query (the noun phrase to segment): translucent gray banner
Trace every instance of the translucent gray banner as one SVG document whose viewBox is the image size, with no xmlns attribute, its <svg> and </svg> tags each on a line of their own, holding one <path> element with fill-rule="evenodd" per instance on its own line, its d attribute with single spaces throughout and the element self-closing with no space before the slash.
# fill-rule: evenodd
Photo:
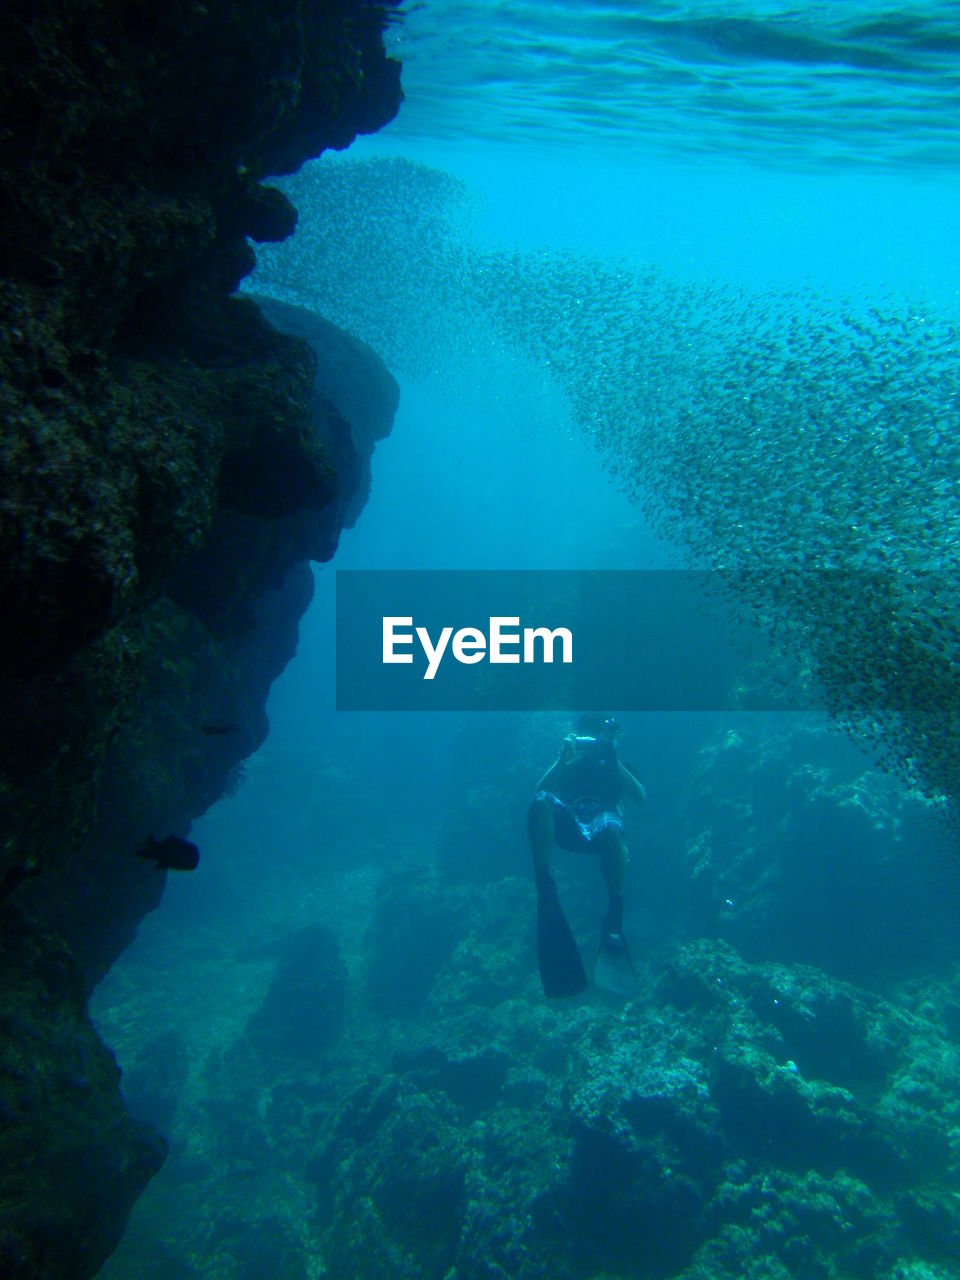
<svg viewBox="0 0 960 1280">
<path fill-rule="evenodd" d="M 588 708 L 659 711 L 808 709 L 821 703 L 794 645 L 778 620 L 779 646 L 769 642 L 775 613 L 764 613 L 763 602 L 804 589 L 795 576 L 738 573 L 658 571 L 341 571 L 337 571 L 337 708 L 343 710 L 574 710 Z"/>
</svg>

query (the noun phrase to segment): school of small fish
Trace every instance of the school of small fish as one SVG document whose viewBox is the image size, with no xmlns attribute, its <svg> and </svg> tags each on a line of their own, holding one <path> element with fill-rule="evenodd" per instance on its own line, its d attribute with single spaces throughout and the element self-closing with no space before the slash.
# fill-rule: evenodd
<svg viewBox="0 0 960 1280">
<path fill-rule="evenodd" d="M 418 377 L 485 327 L 558 380 L 576 422 L 659 534 L 685 548 L 693 563 L 734 571 L 744 602 L 777 641 L 800 655 L 819 683 L 827 707 L 846 728 L 872 742 L 879 760 L 929 797 L 955 805 L 960 792 L 960 322 L 891 295 L 845 301 L 809 290 L 763 294 L 673 279 L 660 269 L 568 252 L 489 252 L 475 246 L 467 233 L 472 195 L 457 179 L 401 158 L 314 166 L 284 185 L 301 211 L 300 228 L 290 244 L 264 252 L 255 288 L 317 310 L 370 343 L 396 371 Z"/>
</svg>

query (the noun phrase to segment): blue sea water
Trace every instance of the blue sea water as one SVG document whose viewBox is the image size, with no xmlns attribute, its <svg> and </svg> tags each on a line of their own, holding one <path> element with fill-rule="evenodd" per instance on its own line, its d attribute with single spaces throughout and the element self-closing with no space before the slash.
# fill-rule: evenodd
<svg viewBox="0 0 960 1280">
<path fill-rule="evenodd" d="M 402 383 L 394 432 L 376 447 L 370 502 L 317 581 L 296 657 L 270 694 L 271 734 L 238 788 L 195 824 L 201 868 L 168 883 L 162 905 L 96 994 L 94 1016 L 133 1084 L 152 1072 L 149 1045 L 171 1032 L 186 1061 L 163 1115 L 172 1155 L 138 1206 L 104 1277 L 533 1277 L 948 1277 L 956 1274 L 960 1192 L 955 837 L 926 798 L 878 765 L 884 741 L 853 742 L 829 716 L 623 714 L 622 753 L 647 786 L 647 805 L 628 814 L 627 924 L 641 997 L 622 1006 L 595 995 L 548 1007 L 539 990 L 524 808 L 570 725 L 565 715 L 346 714 L 335 711 L 334 568 L 659 568 L 714 564 L 731 543 L 657 519 L 657 485 L 677 484 L 658 451 L 636 484 L 610 474 L 621 432 L 635 459 L 637 402 L 620 357 L 640 314 L 658 404 L 676 399 L 680 379 L 716 382 L 793 309 L 827 326 L 871 304 L 912 324 L 960 325 L 960 24 L 952 3 L 470 3 L 412 3 L 387 37 L 404 66 L 405 105 L 391 127 L 311 166 L 290 184 L 302 221 L 292 242 L 260 251 L 252 288 L 320 309 L 379 349 Z M 248 1055 L 248 1022 L 262 1006 L 293 934 L 318 923 L 336 934 L 347 974 L 341 1038 L 312 1057 Z M 864 476 L 851 506 L 892 514 L 878 541 L 919 538 L 918 459 Z M 555 851 L 557 884 L 585 956 L 593 949 L 606 900 L 595 863 Z M 958 425 L 946 391 L 952 346 L 932 370 L 910 349 L 911 403 L 952 453 Z M 605 272 L 653 273 L 625 320 L 612 293 L 601 327 L 576 322 Z M 432 192 L 427 169 L 460 183 L 437 242 L 408 233 Z M 720 405 L 702 500 L 728 492 L 710 478 L 747 465 Z M 857 485 L 858 471 L 813 464 L 793 485 L 826 495 Z M 706 314 L 681 362 L 665 296 Z M 767 485 L 791 429 L 786 406 L 763 421 Z M 825 365 L 825 416 L 857 382 L 840 358 Z M 397 174 L 394 204 L 365 215 L 366 174 Z M 947 490 L 932 536 L 950 568 L 957 499 Z M 439 1062 L 479 1063 L 473 1082 L 451 1084 Z M 697 991 L 725 986 L 739 993 L 721 1008 Z M 607 415 L 597 429 L 583 422 L 588 393 Z M 421 1132 L 449 1161 L 432 1164 L 415 1146 Z"/>
<path fill-rule="evenodd" d="M 524 148 L 544 142 L 617 149 L 622 156 L 639 147 L 714 163 L 746 156 L 764 166 L 876 166 L 928 165 L 939 170 L 956 164 L 957 19 L 952 4 L 920 0 L 894 5 L 868 0 L 836 0 L 800 5 L 788 0 L 720 2 L 661 0 L 646 5 L 504 0 L 493 3 L 408 4 L 406 21 L 394 31 L 395 51 L 405 62 L 409 101 L 397 130 L 409 138 L 462 140 L 466 137 Z"/>
</svg>

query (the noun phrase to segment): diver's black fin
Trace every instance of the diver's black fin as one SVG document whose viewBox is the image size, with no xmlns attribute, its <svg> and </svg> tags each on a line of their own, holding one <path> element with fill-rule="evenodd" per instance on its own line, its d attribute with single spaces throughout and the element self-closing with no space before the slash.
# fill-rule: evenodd
<svg viewBox="0 0 960 1280">
<path fill-rule="evenodd" d="M 575 939 L 561 907 L 554 882 L 547 867 L 538 867 L 536 871 L 538 894 L 537 921 L 537 945 L 539 966 L 544 992 L 549 999 L 574 996 L 585 990 L 588 984 L 587 978 Z"/>
<path fill-rule="evenodd" d="M 592 978 L 595 987 L 600 991 L 626 999 L 635 998 L 639 992 L 639 986 L 625 938 L 622 933 L 612 939 L 604 938 L 598 947 L 594 962 Z"/>
</svg>

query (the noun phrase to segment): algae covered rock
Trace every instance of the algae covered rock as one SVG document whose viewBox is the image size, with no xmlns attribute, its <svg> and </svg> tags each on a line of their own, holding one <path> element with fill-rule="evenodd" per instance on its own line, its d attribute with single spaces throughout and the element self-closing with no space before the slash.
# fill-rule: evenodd
<svg viewBox="0 0 960 1280">
<path fill-rule="evenodd" d="M 635 1265 L 656 1274 L 670 1274 L 682 1268 L 704 1235 L 704 1209 L 719 1175 L 723 1138 L 719 1118 L 710 1098 L 704 1070 L 695 1060 L 666 1055 L 661 1044 L 648 1056 L 612 1044 L 588 1054 L 577 1064 L 577 1086 L 568 1106 L 573 1137 L 568 1183 L 558 1201 L 563 1207 L 563 1215 L 577 1233 L 579 1252 L 612 1269 Z"/>
<path fill-rule="evenodd" d="M 232 1276 L 243 1251 L 245 1215 L 277 1220 L 276 1255 L 287 1266 L 321 1257 L 331 1276 L 479 1280 L 597 1280 L 743 1280 L 887 1280 L 907 1276 L 948 1277 L 955 1268 L 959 1090 L 955 1051 L 941 1014 L 956 991 L 908 986 L 895 1001 L 864 990 L 811 966 L 748 963 L 729 943 L 703 938 L 638 959 L 639 998 L 614 1007 L 591 997 L 557 1007 L 540 998 L 530 936 L 529 885 L 509 880 L 465 890 L 427 872 L 404 880 L 395 864 L 382 880 L 391 921 L 419 891 L 428 910 L 414 918 L 426 930 L 438 915 L 456 917 L 463 935 L 436 968 L 417 1016 L 391 1016 L 360 974 L 350 989 L 344 1035 L 312 1053 L 269 1056 L 242 1033 L 193 1086 L 197 1112 L 176 1131 L 216 1160 L 193 1170 L 169 1203 L 201 1206 L 175 1232 L 163 1217 L 156 1227 L 167 1249 L 187 1262 L 215 1239 L 220 1263 Z M 490 949 L 519 971 L 499 992 L 488 982 Z M 382 935 L 392 944 L 405 936 L 392 928 Z"/>
<path fill-rule="evenodd" d="M 403 1103 L 378 1126 L 376 1143 L 367 1143 L 339 1167 L 332 1183 L 336 1204 L 334 1224 L 329 1236 L 330 1262 L 335 1272 L 346 1280 L 395 1275 L 426 1277 L 446 1274 L 455 1261 L 467 1204 L 468 1149 L 449 1104 L 428 1095 L 405 1091 L 398 1098 Z"/>
<path fill-rule="evenodd" d="M 395 1071 L 427 1090 L 439 1090 L 445 1093 L 453 1103 L 471 1114 L 487 1110 L 496 1102 L 510 1070 L 511 1060 L 509 1055 L 498 1045 L 488 1045 L 477 1051 L 451 1056 L 434 1043 L 420 1050 L 403 1050 L 394 1055 L 392 1064 Z"/>
<path fill-rule="evenodd" d="M 132 1066 L 123 1074 L 122 1089 L 124 1101 L 132 1116 L 151 1124 L 162 1132 L 168 1132 L 186 1085 L 189 1064 L 186 1046 L 181 1036 L 173 1031 L 168 1031 L 147 1042 L 139 1052 Z"/>
<path fill-rule="evenodd" d="M 124 1111 L 118 1088 L 120 1073 L 112 1054 L 99 1042 L 87 1017 L 84 983 L 73 958 L 58 937 L 38 929 L 33 921 L 8 916 L 0 933 L 0 963 L 4 977 L 0 992 L 0 1133 L 4 1158 L 0 1164 L 0 1275 L 41 1280 L 72 1274 L 94 1275 L 116 1243 L 133 1202 L 165 1157 L 167 1146 L 151 1126 L 134 1120 Z"/>
<path fill-rule="evenodd" d="M 678 838 L 683 846 L 680 910 L 686 935 L 721 936 L 734 945 L 749 960 L 815 964 L 854 982 L 873 987 L 912 968 L 919 974 L 949 967 L 954 957 L 955 920 L 960 899 L 955 882 L 945 880 L 939 869 L 952 837 L 943 828 L 940 808 L 870 764 L 861 752 L 837 739 L 822 718 L 802 716 L 778 724 L 775 730 L 740 717 L 735 727 L 715 734 L 699 751 Z"/>
<path fill-rule="evenodd" d="M 376 442 L 389 433 L 399 402 L 399 385 L 375 352 L 359 339 L 304 308 L 257 296 L 256 300 L 263 315 L 276 329 L 308 342 L 317 362 L 314 386 L 314 418 L 329 424 L 319 436 L 340 480 L 339 492 L 346 500 L 339 520 L 342 527 L 352 527 L 367 499 L 370 487 L 370 462 Z M 333 407 L 336 414 L 324 413 L 324 401 Z M 339 427 L 340 420 L 348 427 L 345 434 Z"/>
<path fill-rule="evenodd" d="M 367 980 L 369 998 L 374 1007 L 389 1016 L 413 1016 L 422 1009 L 433 983 L 447 958 L 453 953 L 463 924 L 466 897 L 448 889 L 426 873 L 411 875 L 409 871 L 385 877 L 380 886 L 375 910 L 365 935 L 370 952 Z"/>
<path fill-rule="evenodd" d="M 123 1112 L 115 1069 L 85 1020 L 85 999 L 162 891 L 163 876 L 131 856 L 149 834 L 180 833 L 223 792 L 241 761 L 264 739 L 266 691 L 295 648 L 297 620 L 311 597 L 308 557 L 330 558 L 348 508 L 354 516 L 370 442 L 358 449 L 343 418 L 317 388 L 317 357 L 310 344 L 276 331 L 249 300 L 229 297 L 255 260 L 246 236 L 275 241 L 294 229 L 295 209 L 260 181 L 386 122 L 400 105 L 399 66 L 386 58 L 382 38 L 387 8 L 358 1 L 142 6 L 119 0 L 11 0 L 0 16 L 0 491 L 0 938 L 0 978 L 10 1013 L 0 1029 L 0 1053 L 13 1072 L 0 1087 L 0 1105 L 14 1118 L 0 1129 L 0 1165 L 5 1171 L 1 1270 L 13 1277 L 91 1276 L 118 1239 L 130 1206 L 162 1159 L 162 1141 Z M 222 739 L 203 730 L 214 721 L 235 726 Z M 165 1086 L 153 1101 L 168 1115 L 173 1095 Z M 50 1087 L 30 1091 L 30 1072 Z"/>
<path fill-rule="evenodd" d="M 324 926 L 314 925 L 300 931 L 285 950 L 263 1003 L 250 1019 L 247 1026 L 247 1036 L 264 1053 L 272 1056 L 287 1055 L 311 1059 L 335 1042 L 342 1028 L 345 1010 L 347 971 L 339 953 L 338 938 Z"/>
</svg>

